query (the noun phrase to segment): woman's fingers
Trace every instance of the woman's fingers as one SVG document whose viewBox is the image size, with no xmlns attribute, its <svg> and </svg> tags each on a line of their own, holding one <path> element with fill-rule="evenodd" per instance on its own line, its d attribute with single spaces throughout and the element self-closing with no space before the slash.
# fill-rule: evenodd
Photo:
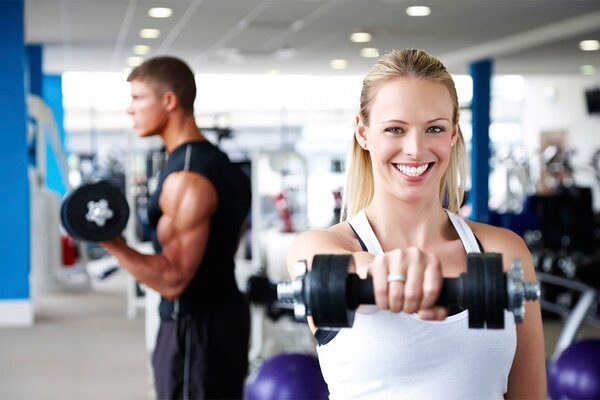
<svg viewBox="0 0 600 400">
<path fill-rule="evenodd" d="M 424 270 L 423 277 L 423 296 L 420 304 L 419 309 L 427 309 L 433 307 L 440 295 L 443 282 L 443 278 L 439 261 L 436 257 L 429 255 L 426 262 L 427 264 Z"/>
<path fill-rule="evenodd" d="M 373 279 L 373 283 L 376 303 L 379 308 L 388 309 L 393 312 L 399 312 L 414 313 L 422 310 L 426 319 L 440 319 L 445 317 L 445 307 L 434 307 L 435 302 L 439 296 L 443 280 L 439 260 L 433 255 L 422 251 L 416 248 L 410 248 L 405 250 L 394 250 L 374 258 L 370 269 L 370 273 Z"/>
<path fill-rule="evenodd" d="M 389 309 L 388 292 L 387 272 L 388 270 L 387 264 L 385 261 L 385 257 L 379 256 L 374 258 L 369 270 L 370 275 L 372 276 L 374 292 L 376 304 L 380 309 Z"/>
<path fill-rule="evenodd" d="M 448 311 L 446 307 L 436 306 L 431 308 L 418 310 L 419 317 L 424 320 L 442 320 L 446 318 L 448 314 Z"/>
<path fill-rule="evenodd" d="M 388 288 L 388 295 L 390 310 L 393 312 L 398 312 L 402 311 L 404 304 L 404 299 L 405 283 L 407 279 L 406 275 L 408 266 L 406 258 L 402 256 L 402 252 L 392 252 L 388 255 L 387 260 L 388 273 L 386 277 L 386 280 Z"/>
<path fill-rule="evenodd" d="M 423 283 L 424 273 L 426 266 L 426 258 L 423 252 L 415 248 L 408 248 L 406 256 L 408 260 L 407 279 L 404 295 L 404 302 L 403 311 L 407 313 L 413 313 L 418 311 L 423 295 Z"/>
</svg>

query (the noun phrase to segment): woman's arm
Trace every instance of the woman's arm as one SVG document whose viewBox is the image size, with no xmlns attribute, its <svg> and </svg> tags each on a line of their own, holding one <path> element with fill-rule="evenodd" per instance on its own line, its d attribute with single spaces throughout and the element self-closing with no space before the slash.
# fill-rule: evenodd
<svg viewBox="0 0 600 400">
<path fill-rule="evenodd" d="M 353 254 L 354 264 L 350 266 L 352 272 L 356 272 L 364 278 L 367 274 L 368 267 L 373 258 L 372 254 L 362 251 L 348 236 L 344 234 L 342 223 L 325 230 L 312 230 L 301 233 L 291 244 L 287 256 L 287 265 L 290 276 L 294 279 L 295 275 L 294 267 L 297 260 L 306 260 L 309 270 L 311 265 L 314 255 L 321 254 Z"/>
<path fill-rule="evenodd" d="M 545 362 L 545 350 L 541 310 L 539 302 L 526 302 L 526 309 L 524 322 L 517 325 L 517 347 L 509 377 L 507 394 L 506 399 L 547 399 L 547 388 Z M 513 232 L 505 229 L 481 225 L 473 230 L 481 241 L 486 252 L 502 252 L 505 270 L 509 269 L 514 258 L 520 259 L 526 280 L 536 280 L 535 272 L 531 255 L 523 240 Z"/>
</svg>

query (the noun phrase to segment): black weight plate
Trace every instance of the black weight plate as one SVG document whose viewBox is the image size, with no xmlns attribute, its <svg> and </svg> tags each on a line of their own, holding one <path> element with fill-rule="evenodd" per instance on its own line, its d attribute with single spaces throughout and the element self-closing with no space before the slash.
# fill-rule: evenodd
<svg viewBox="0 0 600 400">
<path fill-rule="evenodd" d="M 310 302 L 310 307 L 314 323 L 318 327 L 347 327 L 352 325 L 354 312 L 349 312 L 346 302 L 346 280 L 348 273 L 348 266 L 351 256 L 349 255 L 316 255 L 313 259 L 309 280 Z"/>
<path fill-rule="evenodd" d="M 311 315 L 316 326 L 320 326 L 328 313 L 327 304 L 329 297 L 326 283 L 328 278 L 329 258 L 325 255 L 315 255 L 313 258 L 311 268 L 305 280 L 304 296 L 306 303 L 307 313 Z"/>
<path fill-rule="evenodd" d="M 60 213 L 60 217 L 62 225 L 68 234 L 74 239 L 80 240 L 81 238 L 78 237 L 77 233 L 73 231 L 70 225 L 67 215 L 67 210 L 69 207 L 71 196 L 73 194 L 73 190 L 64 197 L 61 204 Z"/>
<path fill-rule="evenodd" d="M 61 218 L 64 228 L 73 237 L 82 240 L 97 242 L 106 241 L 119 236 L 127 224 L 129 216 L 129 209 L 126 198 L 118 188 L 104 181 L 83 185 L 76 189 L 66 197 L 61 207 Z M 97 202 L 104 198 L 108 203 L 108 208 L 113 211 L 113 216 L 105 221 L 105 225 L 101 226 L 94 222 L 86 220 L 86 215 L 88 212 L 88 202 L 92 201 Z"/>
<path fill-rule="evenodd" d="M 467 256 L 467 272 L 466 287 L 464 288 L 467 292 L 467 308 L 469 313 L 468 317 L 469 328 L 479 329 L 484 328 L 485 318 L 485 308 L 484 304 L 485 288 L 483 269 L 483 255 L 480 253 L 469 253 Z"/>
<path fill-rule="evenodd" d="M 483 270 L 484 274 L 485 288 L 485 314 L 486 328 L 491 329 L 504 329 L 504 308 L 506 292 L 502 262 L 502 255 L 498 253 L 485 253 L 484 257 L 485 265 Z"/>
</svg>

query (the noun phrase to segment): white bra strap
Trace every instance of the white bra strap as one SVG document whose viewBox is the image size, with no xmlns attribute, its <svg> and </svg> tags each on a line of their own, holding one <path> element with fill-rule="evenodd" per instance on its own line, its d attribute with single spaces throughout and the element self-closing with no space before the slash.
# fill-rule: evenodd
<svg viewBox="0 0 600 400">
<path fill-rule="evenodd" d="M 383 250 L 368 220 L 364 209 L 353 216 L 347 219 L 347 221 L 351 226 L 359 237 L 363 242 L 367 248 L 368 252 L 376 255 L 383 254 Z"/>
<path fill-rule="evenodd" d="M 449 217 L 462 242 L 465 249 L 467 253 L 480 253 L 481 251 L 478 243 L 472 231 L 463 218 L 458 215 L 446 210 Z"/>
<path fill-rule="evenodd" d="M 368 252 L 377 255 L 384 252 L 368 220 L 364 209 L 353 216 L 347 219 L 347 221 L 366 246 Z M 480 253 L 481 250 L 477 241 L 472 231 L 463 218 L 453 213 L 446 210 L 451 222 L 452 223 L 460 238 L 467 253 Z"/>
</svg>

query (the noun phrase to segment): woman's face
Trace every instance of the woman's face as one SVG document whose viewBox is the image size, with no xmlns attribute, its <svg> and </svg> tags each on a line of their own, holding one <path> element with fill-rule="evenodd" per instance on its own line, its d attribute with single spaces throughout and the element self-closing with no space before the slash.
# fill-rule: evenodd
<svg viewBox="0 0 600 400">
<path fill-rule="evenodd" d="M 373 167 L 375 194 L 384 193 L 410 201 L 427 199 L 436 201 L 439 197 L 439 185 L 448 165 L 453 143 L 457 140 L 458 127 L 453 120 L 454 109 L 452 100 L 446 87 L 441 84 L 413 78 L 396 78 L 382 84 L 376 91 L 369 117 L 369 126 L 364 126 L 362 119 L 358 117 L 357 138 L 360 144 L 366 143 L 366 149 L 369 151 Z"/>
</svg>

